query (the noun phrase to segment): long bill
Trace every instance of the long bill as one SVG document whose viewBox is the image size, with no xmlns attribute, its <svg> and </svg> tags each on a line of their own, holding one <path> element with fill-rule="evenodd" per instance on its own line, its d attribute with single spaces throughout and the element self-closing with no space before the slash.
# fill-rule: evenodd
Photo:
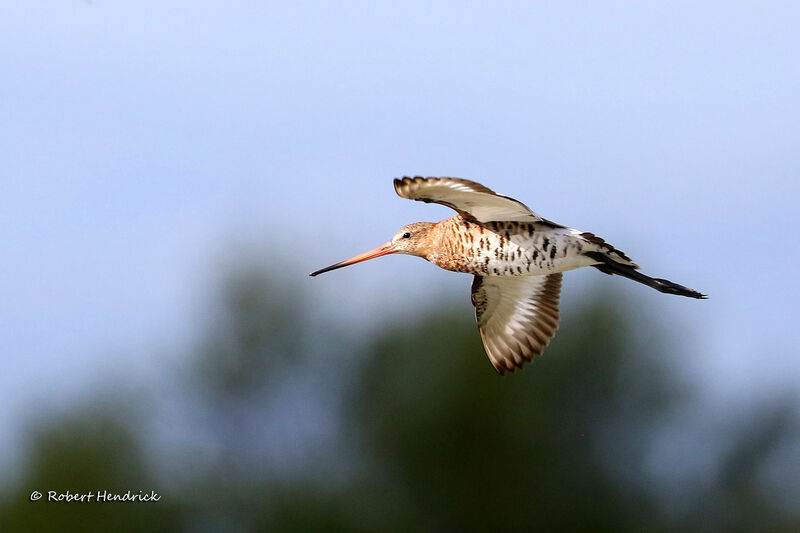
<svg viewBox="0 0 800 533">
<path fill-rule="evenodd" d="M 349 259 L 316 271 L 309 274 L 312 277 L 317 275 L 323 273 L 361 262 L 385 255 L 391 254 L 396 252 L 396 250 L 393 243 L 389 242 L 372 250 Z"/>
</svg>

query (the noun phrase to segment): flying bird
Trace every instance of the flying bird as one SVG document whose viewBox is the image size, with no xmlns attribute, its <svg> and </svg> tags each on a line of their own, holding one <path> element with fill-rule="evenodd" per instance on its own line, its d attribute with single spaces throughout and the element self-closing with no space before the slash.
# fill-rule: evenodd
<svg viewBox="0 0 800 533">
<path fill-rule="evenodd" d="M 564 271 L 591 266 L 606 274 L 623 276 L 665 293 L 700 299 L 707 297 L 692 289 L 664 279 L 650 277 L 639 272 L 639 267 L 624 253 L 595 235 L 558 224 L 539 216 L 522 203 L 470 180 L 446 177 L 406 177 L 393 180 L 398 196 L 418 201 L 438 203 L 454 209 L 458 214 L 439 222 L 416 222 L 402 227 L 388 242 L 373 250 L 311 273 L 312 276 L 385 255 L 397 253 L 419 256 L 446 270 L 474 274 L 471 297 L 482 342 L 492 364 L 499 373 L 512 372 L 542 353 L 558 328 L 560 290 Z"/>
</svg>

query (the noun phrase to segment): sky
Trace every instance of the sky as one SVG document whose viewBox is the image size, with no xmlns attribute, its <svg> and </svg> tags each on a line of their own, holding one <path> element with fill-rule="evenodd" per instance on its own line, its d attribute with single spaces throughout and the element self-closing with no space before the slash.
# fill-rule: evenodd
<svg viewBox="0 0 800 533">
<path fill-rule="evenodd" d="M 220 269 L 242 254 L 260 258 L 344 328 L 363 329 L 381 320 L 397 319 L 443 297 L 469 315 L 468 277 L 442 271 L 413 257 L 391 257 L 310 279 L 306 273 L 382 244 L 404 223 L 450 217 L 447 208 L 402 200 L 392 190 L 391 179 L 403 175 L 464 176 L 522 201 L 546 218 L 600 235 L 627 253 L 650 275 L 667 278 L 710 294 L 708 302 L 675 298 L 587 269 L 565 275 L 564 305 L 576 305 L 589 290 L 615 288 L 657 316 L 676 344 L 675 356 L 690 378 L 717 403 L 741 402 L 800 387 L 800 331 L 796 325 L 796 281 L 800 140 L 800 3 L 473 2 L 112 2 L 59 1 L 0 5 L 0 244 L 0 332 L 5 370 L 0 376 L 0 435 L 13 435 L 30 410 L 78 395 L 90 384 L 130 376 L 157 377 L 164 354 L 186 346 L 213 300 Z"/>
</svg>

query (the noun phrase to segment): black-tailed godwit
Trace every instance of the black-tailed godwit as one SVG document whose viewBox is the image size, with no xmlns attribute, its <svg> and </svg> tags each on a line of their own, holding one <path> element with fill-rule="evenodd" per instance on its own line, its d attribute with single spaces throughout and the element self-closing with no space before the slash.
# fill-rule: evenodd
<svg viewBox="0 0 800 533">
<path fill-rule="evenodd" d="M 590 265 L 607 274 L 616 274 L 644 284 L 661 292 L 701 299 L 707 297 L 694 290 L 664 279 L 652 278 L 637 271 L 639 267 L 624 254 L 597 236 L 552 222 L 536 214 L 521 202 L 498 194 L 476 182 L 457 178 L 404 178 L 394 180 L 395 191 L 403 198 L 446 205 L 457 211 L 456 215 L 436 223 L 416 222 L 401 228 L 390 241 L 373 250 L 314 272 L 312 276 L 387 254 L 399 253 L 419 256 L 446 270 L 473 274 L 472 300 L 482 341 L 491 362 L 498 372 L 513 371 L 543 352 L 558 327 L 559 307 L 562 272 Z"/>
</svg>

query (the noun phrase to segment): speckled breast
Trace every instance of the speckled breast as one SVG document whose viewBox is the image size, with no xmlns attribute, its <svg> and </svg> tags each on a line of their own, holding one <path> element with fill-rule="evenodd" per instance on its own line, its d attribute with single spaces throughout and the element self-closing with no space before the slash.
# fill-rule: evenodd
<svg viewBox="0 0 800 533">
<path fill-rule="evenodd" d="M 555 228 L 550 225 L 537 223 L 502 222 L 476 223 L 466 220 L 459 215 L 441 222 L 437 251 L 427 259 L 443 269 L 486 276 L 538 275 L 564 271 L 592 264 L 593 260 L 581 255 L 584 244 L 577 231 L 569 228 Z"/>
</svg>

